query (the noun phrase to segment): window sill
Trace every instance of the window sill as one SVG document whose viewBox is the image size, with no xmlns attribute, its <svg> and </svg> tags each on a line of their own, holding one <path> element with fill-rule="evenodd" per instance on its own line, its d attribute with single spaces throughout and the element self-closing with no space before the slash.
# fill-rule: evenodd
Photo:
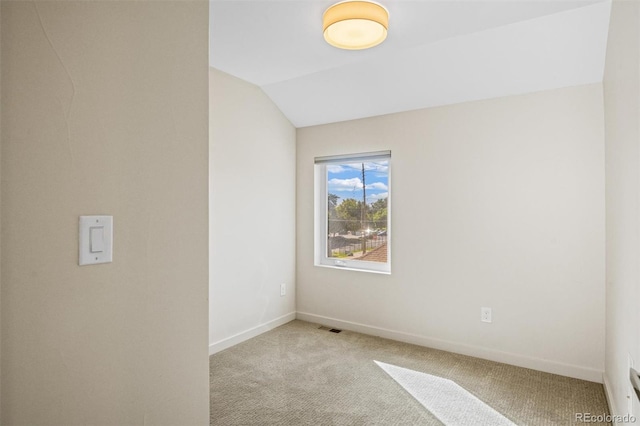
<svg viewBox="0 0 640 426">
<path fill-rule="evenodd" d="M 330 265 L 315 263 L 314 266 L 319 267 L 340 270 L 345 270 L 352 271 L 369 273 L 387 275 L 391 275 L 391 271 L 379 271 L 366 269 L 354 268 L 346 266 L 338 266 Z"/>
</svg>

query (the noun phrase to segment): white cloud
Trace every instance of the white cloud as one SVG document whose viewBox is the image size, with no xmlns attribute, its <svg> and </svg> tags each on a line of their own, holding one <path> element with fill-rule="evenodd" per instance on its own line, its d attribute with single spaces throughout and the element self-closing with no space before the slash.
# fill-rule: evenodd
<svg viewBox="0 0 640 426">
<path fill-rule="evenodd" d="M 388 161 L 384 161 L 370 162 L 364 162 L 365 171 L 374 171 L 384 173 L 386 174 L 388 171 Z M 345 167 L 357 170 L 362 170 L 363 163 L 350 163 L 348 164 L 343 164 L 338 167 Z"/>
<path fill-rule="evenodd" d="M 369 168 L 369 170 L 372 170 L 381 173 L 385 175 L 388 173 L 388 161 L 383 161 L 379 162 L 373 162 L 368 164 Z M 365 169 L 367 170 L 366 166 L 368 165 L 365 165 Z"/>
<path fill-rule="evenodd" d="M 385 199 L 388 198 L 388 192 L 384 192 L 382 193 L 376 194 L 366 197 L 369 199 L 377 200 L 381 199 Z"/>
<path fill-rule="evenodd" d="M 358 178 L 341 179 L 333 178 L 328 181 L 328 186 L 329 190 L 338 191 L 351 191 L 355 190 L 362 189 L 363 186 L 361 180 Z"/>
<path fill-rule="evenodd" d="M 345 171 L 348 170 L 339 165 L 332 164 L 328 164 L 330 165 L 327 165 L 327 171 L 330 173 L 340 173 Z"/>
<path fill-rule="evenodd" d="M 350 164 L 344 164 L 344 166 L 352 169 L 361 170 L 362 168 L 362 163 L 352 163 Z M 366 168 L 365 169 L 366 171 Z"/>
<path fill-rule="evenodd" d="M 374 183 L 366 185 L 366 189 L 371 189 L 384 190 L 384 191 L 388 190 L 388 186 L 381 182 L 374 182 Z"/>
</svg>

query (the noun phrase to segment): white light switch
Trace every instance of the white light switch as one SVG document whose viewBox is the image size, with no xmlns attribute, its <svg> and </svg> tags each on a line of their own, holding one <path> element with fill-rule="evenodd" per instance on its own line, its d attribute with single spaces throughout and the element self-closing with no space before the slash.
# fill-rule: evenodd
<svg viewBox="0 0 640 426">
<path fill-rule="evenodd" d="M 100 253 L 104 251 L 104 226 L 99 226 L 97 227 L 90 227 L 90 253 Z"/>
<path fill-rule="evenodd" d="M 113 216 L 80 216 L 79 223 L 79 266 L 112 262 L 113 242 Z"/>
</svg>

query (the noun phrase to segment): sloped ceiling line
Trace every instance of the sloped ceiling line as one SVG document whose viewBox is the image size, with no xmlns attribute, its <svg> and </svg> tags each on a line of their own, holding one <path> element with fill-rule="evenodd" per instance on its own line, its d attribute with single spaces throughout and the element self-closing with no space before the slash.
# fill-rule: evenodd
<svg viewBox="0 0 640 426">
<path fill-rule="evenodd" d="M 382 45 L 365 51 L 342 51 L 326 44 L 319 29 L 319 21 L 323 11 L 331 3 L 324 1 L 213 1 L 211 9 L 211 66 L 260 86 L 297 128 L 423 108 L 598 82 L 602 80 L 611 1 L 489 1 L 467 2 L 395 1 L 388 5 L 391 17 L 389 38 Z"/>
</svg>

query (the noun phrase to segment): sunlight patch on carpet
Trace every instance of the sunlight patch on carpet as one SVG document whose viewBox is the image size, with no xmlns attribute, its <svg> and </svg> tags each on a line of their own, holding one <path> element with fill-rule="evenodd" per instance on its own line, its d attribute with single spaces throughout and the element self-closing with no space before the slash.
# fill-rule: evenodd
<svg viewBox="0 0 640 426">
<path fill-rule="evenodd" d="M 437 418 L 446 425 L 473 426 L 481 425 L 504 426 L 515 426 L 515 424 L 453 381 L 424 373 L 411 370 L 381 362 L 373 361 Z"/>
</svg>

